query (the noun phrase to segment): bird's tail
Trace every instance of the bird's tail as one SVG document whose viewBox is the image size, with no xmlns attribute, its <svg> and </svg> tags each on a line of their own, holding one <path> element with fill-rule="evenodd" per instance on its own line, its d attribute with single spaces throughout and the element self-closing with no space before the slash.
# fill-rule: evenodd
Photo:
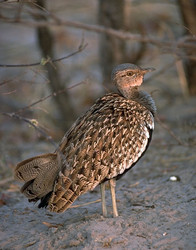
<svg viewBox="0 0 196 250">
<path fill-rule="evenodd" d="M 15 179 L 25 182 L 26 183 L 22 186 L 21 191 L 29 200 L 30 201 L 36 201 L 43 198 L 44 197 L 53 191 L 53 189 L 59 170 L 58 162 L 56 153 L 48 153 L 50 154 L 45 154 L 41 155 L 25 160 L 21 162 L 16 166 L 15 173 Z"/>
<path fill-rule="evenodd" d="M 66 210 L 76 200 L 78 196 L 92 188 L 87 185 L 87 181 L 82 175 L 78 175 L 74 176 L 66 175 L 66 169 L 62 170 L 61 163 L 57 153 L 52 153 L 48 154 L 45 154 L 31 158 L 21 162 L 16 166 L 15 173 L 15 179 L 25 182 L 20 191 L 31 201 L 35 201 L 42 200 L 38 206 L 39 208 L 44 207 L 49 207 L 50 211 L 60 213 Z"/>
</svg>

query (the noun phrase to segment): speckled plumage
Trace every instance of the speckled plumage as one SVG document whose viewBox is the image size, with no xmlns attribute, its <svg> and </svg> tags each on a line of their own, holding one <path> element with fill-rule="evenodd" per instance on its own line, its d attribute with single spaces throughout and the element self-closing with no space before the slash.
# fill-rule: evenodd
<svg viewBox="0 0 196 250">
<path fill-rule="evenodd" d="M 39 207 L 48 206 L 51 211 L 56 212 L 63 212 L 72 204 L 77 197 L 87 191 L 92 190 L 98 185 L 109 179 L 118 178 L 136 163 L 146 150 L 151 139 L 152 132 L 154 128 L 154 113 L 156 109 L 153 101 L 149 94 L 138 90 L 137 86 L 142 85 L 143 77 L 141 83 L 137 85 L 133 84 L 131 91 L 126 91 L 126 99 L 123 95 L 124 87 L 121 82 L 117 87 L 121 93 L 119 94 L 114 93 L 108 94 L 98 99 L 92 107 L 81 117 L 77 120 L 63 138 L 58 148 L 55 153 L 38 156 L 22 162 L 17 165 L 15 173 L 16 178 L 26 182 L 21 190 L 30 200 L 34 200 L 42 199 Z M 141 68 L 137 67 L 131 67 L 129 63 L 115 68 L 112 73 L 112 81 L 114 82 L 119 73 L 126 72 L 130 69 L 135 72 L 135 78 L 140 74 L 144 75 Z"/>
</svg>

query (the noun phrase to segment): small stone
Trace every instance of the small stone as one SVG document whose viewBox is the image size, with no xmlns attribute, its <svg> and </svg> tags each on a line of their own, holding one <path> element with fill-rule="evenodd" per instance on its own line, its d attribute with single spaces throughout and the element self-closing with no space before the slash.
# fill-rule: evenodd
<svg viewBox="0 0 196 250">
<path fill-rule="evenodd" d="M 170 175 L 169 180 L 174 182 L 178 181 L 182 181 L 181 180 L 179 176 L 171 176 Z"/>
</svg>

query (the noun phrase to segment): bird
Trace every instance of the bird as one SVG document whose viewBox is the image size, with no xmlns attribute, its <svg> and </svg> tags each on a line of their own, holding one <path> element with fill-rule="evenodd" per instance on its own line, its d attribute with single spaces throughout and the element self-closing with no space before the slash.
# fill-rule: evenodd
<svg viewBox="0 0 196 250">
<path fill-rule="evenodd" d="M 153 68 L 142 68 L 134 64 L 128 63 L 124 63 L 114 67 L 111 74 L 111 82 L 116 88 L 117 92 L 108 93 L 97 99 L 93 105 L 80 117 L 75 122 L 65 134 L 54 153 L 49 153 L 36 156 L 18 163 L 15 169 L 15 179 L 24 182 L 21 191 L 29 200 L 36 202 L 40 199 L 39 208 L 48 207 L 51 212 L 61 213 L 68 209 L 77 198 L 88 191 L 93 190 L 96 186 L 100 185 L 101 189 L 101 200 L 103 216 L 107 217 L 107 211 L 105 193 L 105 185 L 108 180 L 110 187 L 113 212 L 113 217 L 118 217 L 118 212 L 115 191 L 116 181 L 135 165 L 144 154 L 149 146 L 154 128 L 154 119 L 156 112 L 156 108 L 155 103 L 150 94 L 140 89 L 144 79 L 145 74 L 154 70 Z"/>
</svg>

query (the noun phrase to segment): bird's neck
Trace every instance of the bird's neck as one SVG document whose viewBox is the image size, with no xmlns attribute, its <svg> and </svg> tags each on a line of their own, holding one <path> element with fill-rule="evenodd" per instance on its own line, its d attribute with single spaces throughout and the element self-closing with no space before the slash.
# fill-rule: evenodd
<svg viewBox="0 0 196 250">
<path fill-rule="evenodd" d="M 123 91 L 123 93 L 121 92 L 125 98 L 135 101 L 144 106 L 154 114 L 155 114 L 156 110 L 156 107 L 154 101 L 151 96 L 147 92 L 140 90 L 138 86 L 136 86 Z"/>
</svg>

